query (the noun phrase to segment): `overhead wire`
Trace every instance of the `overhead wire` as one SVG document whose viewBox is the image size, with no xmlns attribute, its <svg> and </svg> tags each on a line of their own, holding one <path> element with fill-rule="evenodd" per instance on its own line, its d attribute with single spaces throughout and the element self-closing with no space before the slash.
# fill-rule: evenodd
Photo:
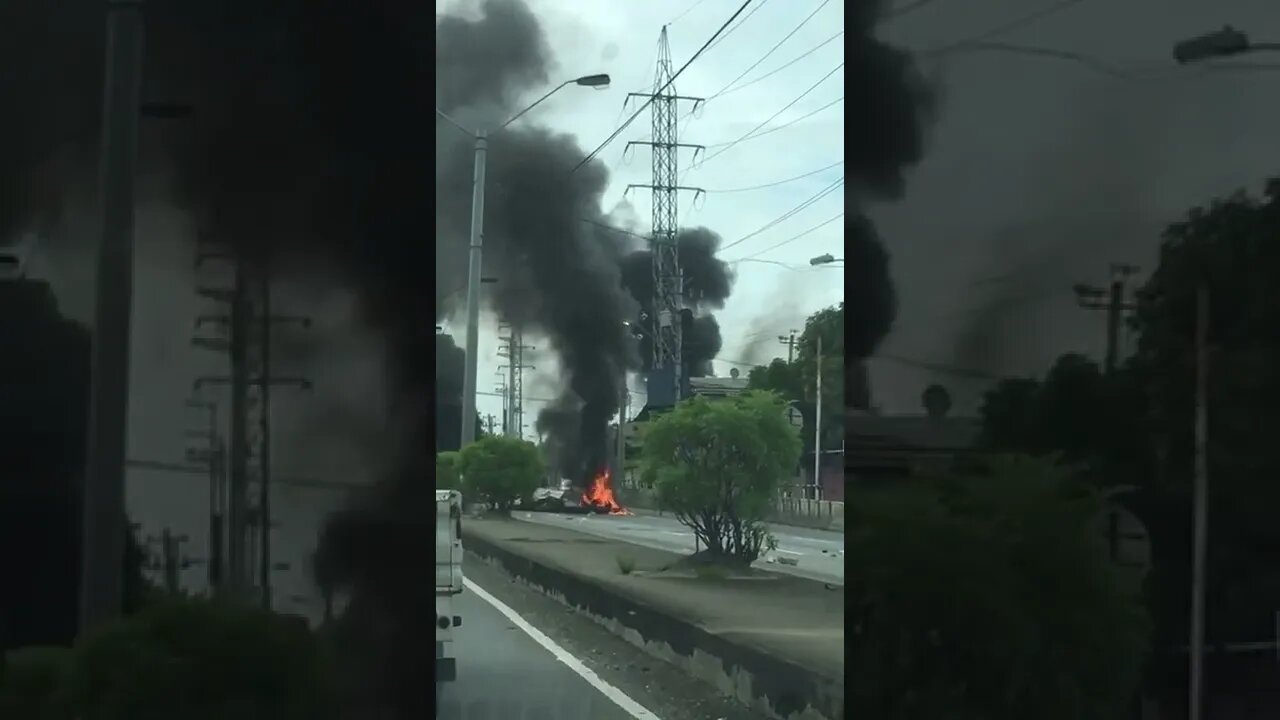
<svg viewBox="0 0 1280 720">
<path fill-rule="evenodd" d="M 737 139 L 729 143 L 716 152 L 705 158 L 694 167 L 699 167 L 723 154 L 745 140 L 752 139 L 755 133 L 807 96 L 820 85 L 844 67 L 844 61 L 840 63 L 807 89 L 757 126 Z M 834 101 L 827 106 L 834 105 Z"/>
<path fill-rule="evenodd" d="M 728 83 L 719 91 L 704 100 L 704 104 L 721 96 L 731 87 L 768 58 L 800 30 L 820 11 L 831 1 L 823 0 L 820 4 L 796 26 L 750 66 Z"/>
<path fill-rule="evenodd" d="M 681 120 L 688 120 L 680 132 L 682 136 L 699 114 L 699 109 L 712 99 L 734 93 L 752 86 L 767 79 L 788 68 L 846 34 L 844 30 L 840 30 L 833 35 L 789 61 L 765 74 L 737 86 L 724 89 L 703 102 L 702 106 L 696 105 L 682 116 Z"/>
<path fill-rule="evenodd" d="M 787 128 L 841 103 L 845 98 L 841 96 L 822 106 L 780 125 L 768 129 L 745 138 L 706 145 L 705 148 L 727 148 L 732 145 L 757 139 Z M 704 158 L 703 162 L 708 161 Z"/>
<path fill-rule="evenodd" d="M 669 26 L 681 19 L 702 4 L 706 0 L 694 0 L 686 9 L 664 24 Z"/>
<path fill-rule="evenodd" d="M 1071 8 L 1086 0 L 1060 0 L 1056 3 L 1038 9 L 996 26 L 980 34 L 923 52 L 924 55 L 933 55 L 944 54 L 971 44 L 988 40 L 1022 28 Z"/>
<path fill-rule="evenodd" d="M 774 245 L 739 259 L 739 261 L 753 259 L 762 254 L 775 250 L 810 234 L 844 217 L 845 213 L 843 211 L 830 218 L 793 236 Z"/>
<path fill-rule="evenodd" d="M 709 194 L 724 194 L 746 192 L 775 187 L 804 179 L 839 166 L 843 165 L 845 161 L 841 160 L 818 169 L 807 172 L 803 174 L 769 183 L 745 187 L 725 189 L 709 189 L 703 191 Z"/>
<path fill-rule="evenodd" d="M 760 0 L 760 2 L 736 24 L 730 28 L 718 39 L 713 40 L 710 44 L 707 49 L 712 49 L 722 42 L 739 29 L 757 12 L 769 1 L 767 0 Z"/>
<path fill-rule="evenodd" d="M 839 31 L 825 40 L 784 64 L 765 74 L 740 85 L 723 91 L 712 97 L 722 97 L 739 91 L 771 77 L 810 55 L 828 44 L 841 37 L 846 33 L 843 29 Z"/>
<path fill-rule="evenodd" d="M 915 0 L 899 7 L 891 9 L 882 16 L 881 21 L 897 19 L 904 16 L 921 9 L 936 2 L 938 0 Z"/>
<path fill-rule="evenodd" d="M 745 0 L 742 4 L 734 13 L 711 37 L 689 60 L 684 63 L 661 88 L 656 89 L 646 102 L 621 126 L 615 131 L 573 168 L 569 173 L 572 174 L 592 160 L 610 143 L 619 135 L 645 110 L 654 102 L 655 98 L 675 81 L 688 67 L 704 53 L 715 39 L 721 36 L 731 23 L 750 5 L 753 0 Z"/>
<path fill-rule="evenodd" d="M 756 230 L 722 247 L 720 251 L 727 250 L 740 244 L 781 223 L 825 197 L 844 184 L 845 180 L 842 176 L 795 207 Z"/>
</svg>

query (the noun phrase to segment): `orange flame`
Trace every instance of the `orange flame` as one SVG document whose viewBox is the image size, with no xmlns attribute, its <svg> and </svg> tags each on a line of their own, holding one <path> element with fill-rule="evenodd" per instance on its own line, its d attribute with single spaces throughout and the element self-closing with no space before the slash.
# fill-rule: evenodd
<svg viewBox="0 0 1280 720">
<path fill-rule="evenodd" d="M 583 494 L 582 501 L 584 505 L 607 509 L 609 514 L 618 515 L 628 515 L 632 514 L 618 503 L 613 491 L 611 483 L 611 474 L 609 468 L 604 468 L 595 475 L 589 486 Z"/>
</svg>

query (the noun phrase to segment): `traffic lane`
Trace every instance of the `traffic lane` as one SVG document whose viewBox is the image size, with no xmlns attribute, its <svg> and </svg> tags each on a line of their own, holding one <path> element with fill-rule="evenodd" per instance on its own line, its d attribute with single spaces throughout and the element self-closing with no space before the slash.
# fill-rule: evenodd
<svg viewBox="0 0 1280 720">
<path fill-rule="evenodd" d="M 678 553 L 693 553 L 696 549 L 696 539 L 691 530 L 673 519 L 651 515 L 616 516 L 610 515 L 572 515 L 516 511 L 512 517 L 523 521 L 557 525 L 606 538 Z M 774 534 L 778 541 L 778 552 L 769 554 L 753 563 L 754 567 L 793 575 L 822 582 L 844 584 L 843 536 L 832 532 L 832 538 L 800 537 L 784 531 Z M 779 526 L 769 526 L 771 533 Z"/>
<path fill-rule="evenodd" d="M 474 592 L 464 592 L 460 597 L 464 625 L 457 630 L 458 681 L 445 684 L 438 718 L 452 720 L 579 720 L 609 720 L 634 718 L 540 645 Z M 499 601 L 608 685 L 652 713 L 649 720 L 767 720 L 765 715 L 755 713 L 680 669 L 652 657 L 585 617 L 468 552 L 463 563 L 466 579 Z"/>
<path fill-rule="evenodd" d="M 465 720 L 635 720 L 635 716 L 626 711 L 562 662 L 476 593 L 465 591 L 455 598 L 457 612 L 463 619 L 463 625 L 456 629 L 452 652 L 457 662 L 457 680 L 443 685 L 438 718 Z"/>
</svg>

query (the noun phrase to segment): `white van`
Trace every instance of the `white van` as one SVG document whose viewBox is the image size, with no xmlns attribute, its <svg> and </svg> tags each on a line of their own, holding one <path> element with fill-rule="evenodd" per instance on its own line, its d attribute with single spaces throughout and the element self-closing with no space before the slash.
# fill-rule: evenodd
<svg viewBox="0 0 1280 720">
<path fill-rule="evenodd" d="M 435 673 L 437 688 L 437 704 L 441 684 L 456 679 L 456 661 L 452 654 L 453 630 L 462 624 L 462 617 L 454 613 L 453 601 L 455 596 L 463 592 L 463 574 L 462 570 L 463 548 L 461 536 L 462 516 L 462 494 L 455 490 L 436 490 L 437 505 L 435 531 L 436 561 L 436 628 L 435 632 L 436 646 Z"/>
</svg>

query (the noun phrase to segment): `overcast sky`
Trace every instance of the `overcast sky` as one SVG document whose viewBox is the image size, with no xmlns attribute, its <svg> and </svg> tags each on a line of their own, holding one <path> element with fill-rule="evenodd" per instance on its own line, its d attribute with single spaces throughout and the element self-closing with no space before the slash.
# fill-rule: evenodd
<svg viewBox="0 0 1280 720">
<path fill-rule="evenodd" d="M 841 1 L 764 2 L 734 30 L 691 65 L 675 82 L 680 95 L 706 98 L 749 83 L 813 49 L 811 54 L 771 77 L 715 98 L 681 123 L 680 141 L 708 146 L 695 166 L 691 149 L 680 155 L 681 183 L 708 191 L 696 199 L 692 192 L 680 195 L 680 221 L 683 226 L 703 225 L 720 234 L 728 245 L 760 229 L 842 178 L 843 142 L 843 44 L 838 36 L 844 21 Z M 678 0 L 585 3 L 572 0 L 528 0 L 543 26 L 558 63 L 555 81 L 604 71 L 612 76 L 611 88 L 594 91 L 570 86 L 533 112 L 529 120 L 578 137 L 585 153 L 595 148 L 639 107 L 633 102 L 622 114 L 627 92 L 647 92 L 653 86 L 660 30 L 667 24 L 672 62 L 678 70 L 736 10 L 740 2 Z M 737 282 L 724 310 L 717 312 L 725 345 L 713 367 L 718 376 L 787 353 L 776 336 L 803 327 L 805 316 L 843 299 L 843 273 L 838 267 L 811 268 L 808 259 L 827 253 L 841 258 L 843 193 L 837 190 L 782 222 L 722 252 L 723 260 L 750 259 L 737 265 Z M 649 149 L 636 146 L 624 156 L 627 141 L 651 139 L 648 110 L 599 155 L 612 171 L 604 209 L 628 203 L 639 227 L 648 231 L 651 205 L 646 189 L 624 194 L 629 183 L 652 184 Z M 553 364 L 543 357 L 536 372 L 526 373 L 525 425 L 532 428 L 540 398 L 554 398 Z M 482 334 L 478 388 L 493 392 L 498 381 L 497 332 L 491 326 Z M 501 418 L 502 398 L 490 394 L 479 399 L 479 412 Z M 790 123 L 794 125 L 727 149 L 727 145 L 758 128 L 760 133 Z M 633 379 L 633 415 L 644 401 L 638 382 Z M 764 54 L 797 26 L 796 32 L 763 61 Z M 813 91 L 771 120 L 773 116 L 816 83 Z M 825 222 L 825 226 L 793 240 L 798 235 Z M 693 106 L 684 103 L 679 114 L 687 115 Z M 760 190 L 724 192 L 772 184 Z M 530 91 L 530 102 L 545 91 Z"/>
<path fill-rule="evenodd" d="M 942 102 L 925 161 L 910 174 L 905 200 L 872 209 L 890 252 L 902 307 L 894 331 L 871 363 L 875 400 L 886 412 L 918 412 L 920 393 L 929 382 L 944 381 L 957 395 L 957 412 L 971 412 L 985 382 L 955 374 L 1042 373 L 1055 356 L 1072 349 L 1101 356 L 1104 318 L 1075 307 L 1069 288 L 1073 282 L 1106 283 L 1109 262 L 1128 260 L 1150 270 L 1161 227 L 1193 206 L 1241 187 L 1255 188 L 1277 168 L 1280 113 L 1280 59 L 1260 55 L 1235 61 L 1277 66 L 1229 70 L 1176 68 L 1169 57 L 1175 40 L 1232 23 L 1262 41 L 1280 41 L 1280 6 L 1273 0 L 1083 0 L 997 39 L 1079 54 L 1126 71 L 1121 79 L 1078 62 L 993 52 L 930 54 L 921 63 L 940 84 Z M 199 415 L 181 408 L 196 375 L 226 371 L 218 357 L 190 348 L 193 317 L 211 309 L 196 300 L 190 222 L 163 202 L 164 178 L 145 178 L 139 215 L 129 453 L 135 457 L 177 462 Z M 567 87 L 532 118 L 578 136 L 589 151 L 617 126 L 625 93 L 650 87 L 659 28 L 669 20 L 673 60 L 681 65 L 739 5 L 738 0 L 693 0 L 583 2 L 532 0 L 558 53 L 562 77 L 608 71 L 614 86 L 604 92 Z M 360 332 L 342 295 L 309 296 L 298 291 L 278 311 L 312 313 L 325 348 L 325 367 L 282 367 L 316 379 L 312 394 L 276 393 L 276 459 L 284 471 L 323 480 L 364 479 L 368 459 L 353 451 L 352 428 L 370 425 L 351 413 L 381 387 L 375 340 Z M 841 255 L 840 222 L 758 256 L 799 269 L 744 262 L 732 298 L 719 316 L 725 337 L 724 359 L 762 361 L 784 349 L 772 339 L 843 296 L 840 270 L 804 267 L 815 254 Z M 842 161 L 844 105 L 838 104 L 764 138 L 743 143 L 686 176 L 687 184 L 720 190 L 773 183 Z M 773 115 L 844 59 L 839 39 L 772 77 L 710 102 L 680 139 L 710 146 L 734 140 Z M 676 85 L 682 94 L 711 97 L 748 69 L 823 0 L 757 0 L 760 10 L 686 71 Z M 925 51 L 983 35 L 1057 0 L 937 0 L 884 25 L 885 35 L 904 46 Z M 732 243 L 788 211 L 839 177 L 839 168 L 753 193 L 709 193 L 696 210 L 691 196 L 681 198 L 682 221 L 708 225 Z M 129 510 L 152 533 L 167 525 L 192 536 L 191 554 L 202 555 L 207 491 L 198 477 L 133 470 L 129 475 Z M 69 188 L 81 207 L 41 244 L 30 270 L 53 281 L 64 309 L 80 320 L 90 319 L 92 268 L 84 251 L 95 227 L 81 188 Z M 280 555 L 301 562 L 322 509 L 337 504 L 334 495 L 292 489 L 275 504 L 289 533 Z M 842 28 L 841 3 L 833 1 L 742 80 L 761 76 L 817 45 Z M 722 254 L 732 260 L 768 249 L 842 211 L 839 193 Z M 642 147 L 623 165 L 622 141 L 647 138 L 647 114 L 601 155 L 616 173 L 609 199 L 620 199 L 626 183 L 649 183 L 649 156 Z M 793 120 L 844 95 L 839 72 L 768 125 Z M 492 331 L 483 334 L 480 389 L 494 388 L 497 341 Z M 633 211 L 643 224 L 650 212 L 646 193 L 632 195 Z M 306 578 L 295 572 L 285 592 L 304 592 Z M 480 412 L 500 414 L 498 398 L 484 397 Z M 530 397 L 553 396 L 530 382 Z M 530 401 L 525 417 L 531 424 L 538 405 Z"/>
<path fill-rule="evenodd" d="M 984 381 L 914 367 L 932 363 L 989 375 L 1041 374 L 1059 353 L 1079 350 L 1101 359 L 1105 329 L 1102 313 L 1076 308 L 1070 287 L 1075 282 L 1106 284 L 1110 262 L 1124 261 L 1152 270 L 1160 229 L 1192 206 L 1240 188 L 1259 189 L 1261 180 L 1277 171 L 1277 129 L 1280 125 L 1280 57 L 1261 54 L 1236 58 L 1237 69 L 1176 67 L 1170 55 L 1175 41 L 1232 24 L 1260 42 L 1280 40 L 1280 5 L 1271 0 L 1077 0 L 938 0 L 883 25 L 883 36 L 924 53 L 921 63 L 940 83 L 943 102 L 924 163 L 910 176 L 905 201 L 874 213 L 891 252 L 902 308 L 894 331 L 871 364 L 877 404 L 892 412 L 919 412 L 919 396 L 928 381 L 943 381 L 959 396 L 958 411 L 971 412 Z M 1080 55 L 1084 62 L 997 52 L 926 53 L 991 31 L 1058 5 L 1062 10 L 988 39 Z M 1123 78 L 1101 71 L 1118 68 Z"/>
</svg>

